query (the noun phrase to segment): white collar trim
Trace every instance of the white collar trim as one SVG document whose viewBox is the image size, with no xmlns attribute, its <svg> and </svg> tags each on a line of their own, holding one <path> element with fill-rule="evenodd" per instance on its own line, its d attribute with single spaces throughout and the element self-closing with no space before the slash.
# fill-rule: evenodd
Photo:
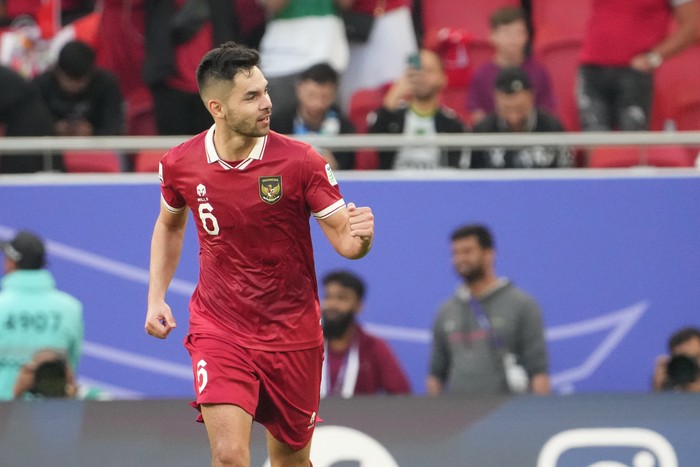
<svg viewBox="0 0 700 467">
<path fill-rule="evenodd" d="M 260 160 L 262 159 L 267 140 L 267 136 L 257 138 L 256 144 L 251 150 L 247 158 L 241 161 L 234 166 L 219 157 L 214 144 L 214 135 L 216 123 L 209 128 L 205 137 L 205 150 L 208 163 L 213 163 L 217 162 L 227 170 L 235 168 L 240 170 L 244 169 L 254 160 Z"/>
</svg>

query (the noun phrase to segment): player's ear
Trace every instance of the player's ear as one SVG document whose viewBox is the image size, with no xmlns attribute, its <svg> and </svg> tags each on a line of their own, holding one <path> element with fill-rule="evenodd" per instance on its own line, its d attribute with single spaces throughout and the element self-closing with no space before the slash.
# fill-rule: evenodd
<svg viewBox="0 0 700 467">
<path fill-rule="evenodd" d="M 211 115 L 216 118 L 222 118 L 224 114 L 223 106 L 220 100 L 216 99 L 210 99 L 206 102 L 206 106 Z"/>
</svg>

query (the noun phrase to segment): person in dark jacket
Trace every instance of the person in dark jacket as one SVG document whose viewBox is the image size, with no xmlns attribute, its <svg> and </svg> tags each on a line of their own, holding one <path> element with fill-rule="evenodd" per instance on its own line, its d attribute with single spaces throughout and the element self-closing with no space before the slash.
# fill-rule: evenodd
<svg viewBox="0 0 700 467">
<path fill-rule="evenodd" d="M 528 74 L 521 68 L 512 67 L 504 69 L 496 77 L 495 102 L 496 110 L 488 115 L 474 127 L 474 131 L 483 133 L 544 132 L 564 132 L 564 127 L 558 119 L 546 111 L 536 107 L 531 83 Z M 570 167 L 574 161 L 568 146 L 555 147 L 533 146 L 520 149 L 507 149 L 496 147 L 486 150 L 473 151 L 471 155 L 470 168 L 547 168 Z"/>
<path fill-rule="evenodd" d="M 296 87 L 297 104 L 295 108 L 276 113 L 273 106 L 271 121 L 271 129 L 280 133 L 291 135 L 317 134 L 324 135 L 350 134 L 355 133 L 355 127 L 336 105 L 339 77 L 338 73 L 327 63 L 320 63 L 310 67 L 300 74 Z M 333 152 L 324 148 L 316 148 L 328 161 L 333 170 L 348 170 L 354 168 L 355 158 L 355 153 L 351 151 Z"/>
<path fill-rule="evenodd" d="M 395 82 L 385 96 L 382 108 L 368 115 L 369 133 L 384 133 L 429 136 L 438 133 L 460 133 L 466 131 L 465 126 L 454 111 L 441 104 L 441 92 L 446 83 L 446 76 L 439 56 L 432 51 L 422 50 L 420 54 L 410 59 L 404 76 Z M 459 168 L 463 157 L 463 151 L 459 149 L 446 150 L 435 146 L 422 146 L 418 147 L 403 147 L 396 151 L 383 151 L 379 153 L 380 169 L 432 169 L 448 167 Z"/>
</svg>

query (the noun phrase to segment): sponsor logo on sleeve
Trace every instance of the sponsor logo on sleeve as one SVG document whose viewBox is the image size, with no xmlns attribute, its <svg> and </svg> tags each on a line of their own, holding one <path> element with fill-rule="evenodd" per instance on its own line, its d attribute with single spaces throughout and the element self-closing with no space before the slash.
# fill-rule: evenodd
<svg viewBox="0 0 700 467">
<path fill-rule="evenodd" d="M 327 176 L 330 184 L 333 186 L 337 185 L 338 183 L 331 168 L 329 164 L 326 164 L 325 167 Z"/>
</svg>

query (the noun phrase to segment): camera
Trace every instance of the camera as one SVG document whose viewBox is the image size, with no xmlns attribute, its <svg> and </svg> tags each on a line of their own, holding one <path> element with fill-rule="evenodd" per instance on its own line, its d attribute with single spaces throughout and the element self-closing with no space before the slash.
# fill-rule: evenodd
<svg viewBox="0 0 700 467">
<path fill-rule="evenodd" d="M 700 375 L 700 366 L 696 359 L 690 357 L 685 355 L 675 355 L 668 361 L 666 369 L 667 375 L 667 388 L 682 388 L 686 385 L 696 381 Z"/>
<path fill-rule="evenodd" d="M 68 374 L 66 362 L 61 359 L 56 359 L 41 363 L 36 368 L 34 372 L 34 380 L 29 392 L 35 396 L 50 398 L 63 398 L 68 396 L 67 390 L 68 378 Z"/>
</svg>

